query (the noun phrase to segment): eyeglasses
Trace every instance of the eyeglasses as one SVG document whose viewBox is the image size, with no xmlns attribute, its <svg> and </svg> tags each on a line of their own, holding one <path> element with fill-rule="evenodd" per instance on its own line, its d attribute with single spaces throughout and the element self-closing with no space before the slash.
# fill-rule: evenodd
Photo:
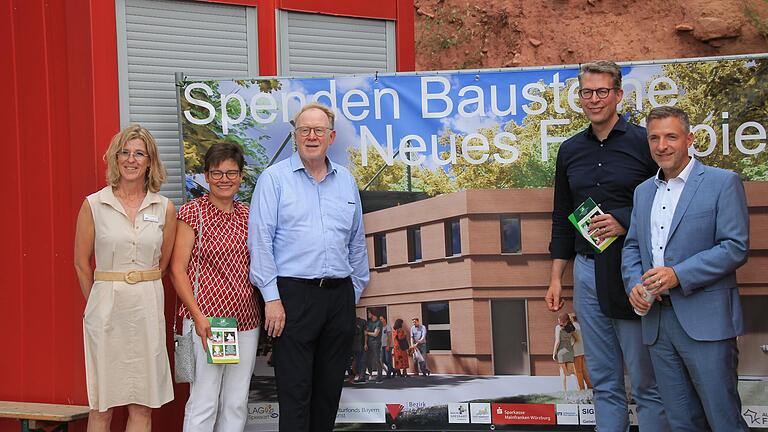
<svg viewBox="0 0 768 432">
<path fill-rule="evenodd" d="M 321 127 L 297 127 L 295 130 L 297 134 L 303 137 L 309 136 L 311 131 L 313 131 L 317 137 L 323 137 L 328 131 L 332 130 L 331 128 Z"/>
<path fill-rule="evenodd" d="M 146 153 L 140 150 L 133 152 L 124 149 L 117 152 L 117 157 L 122 160 L 128 160 L 132 156 L 137 161 L 141 161 L 148 156 Z"/>
<path fill-rule="evenodd" d="M 583 88 L 578 91 L 580 98 L 585 99 L 592 99 L 593 94 L 597 94 L 599 99 L 603 99 L 607 98 L 611 90 L 616 90 L 616 88 L 601 88 L 595 89 Z"/>
<path fill-rule="evenodd" d="M 230 170 L 225 172 L 218 170 L 207 171 L 210 177 L 215 180 L 221 180 L 225 175 L 228 180 L 235 180 L 240 176 L 241 172 L 240 170 Z"/>
</svg>

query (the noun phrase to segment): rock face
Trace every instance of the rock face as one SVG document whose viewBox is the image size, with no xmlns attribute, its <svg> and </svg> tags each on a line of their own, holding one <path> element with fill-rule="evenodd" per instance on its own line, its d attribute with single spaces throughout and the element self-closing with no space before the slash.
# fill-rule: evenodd
<svg viewBox="0 0 768 432">
<path fill-rule="evenodd" d="M 666 0 L 472 0 L 415 0 L 416 17 L 416 70 L 446 70 L 566 64 L 573 64 L 600 58 L 621 61 L 696 57 L 768 52 L 768 42 L 744 15 L 744 1 L 748 2 L 768 21 L 768 3 L 764 0 L 689 0 L 678 2 Z"/>
<path fill-rule="evenodd" d="M 736 20 L 727 20 L 716 17 L 702 17 L 697 19 L 693 29 L 693 36 L 702 42 L 706 42 L 718 39 L 736 38 L 741 35 L 741 28 L 744 23 Z"/>
</svg>

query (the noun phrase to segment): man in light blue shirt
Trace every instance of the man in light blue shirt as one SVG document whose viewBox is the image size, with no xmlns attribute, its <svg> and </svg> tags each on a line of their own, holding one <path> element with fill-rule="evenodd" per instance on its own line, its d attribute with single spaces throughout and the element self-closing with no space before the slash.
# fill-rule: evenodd
<svg viewBox="0 0 768 432">
<path fill-rule="evenodd" d="M 281 409 L 280 431 L 332 431 L 336 417 L 350 341 L 354 332 L 355 306 L 369 280 L 369 273 L 360 199 L 355 179 L 347 169 L 330 161 L 326 155 L 335 138 L 334 113 L 324 105 L 311 103 L 302 107 L 296 116 L 294 136 L 298 151 L 289 158 L 269 167 L 260 175 L 252 198 L 249 222 L 248 244 L 251 254 L 250 279 L 260 290 L 265 302 L 265 329 L 274 339 L 272 362 L 275 368 L 279 404 Z"/>
<path fill-rule="evenodd" d="M 431 372 L 427 365 L 427 330 L 426 326 L 420 324 L 420 320 L 417 316 L 412 319 L 412 326 L 410 330 L 412 346 L 419 350 L 422 359 L 416 362 L 416 374 L 420 373 L 424 376 L 428 376 Z"/>
</svg>

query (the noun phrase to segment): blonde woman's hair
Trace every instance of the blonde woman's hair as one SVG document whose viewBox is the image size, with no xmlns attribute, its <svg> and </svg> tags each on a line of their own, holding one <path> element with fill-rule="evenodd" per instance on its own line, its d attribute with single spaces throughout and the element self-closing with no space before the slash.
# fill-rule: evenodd
<svg viewBox="0 0 768 432">
<path fill-rule="evenodd" d="M 159 157 L 156 141 L 149 130 L 137 124 L 132 124 L 113 136 L 109 146 L 103 158 L 107 164 L 106 179 L 108 185 L 115 187 L 118 185 L 120 178 L 120 173 L 117 160 L 117 153 L 122 150 L 126 143 L 134 139 L 140 139 L 145 143 L 150 161 L 149 168 L 147 171 L 145 179 L 145 187 L 148 191 L 155 192 L 159 192 L 161 185 L 166 181 L 166 171 Z"/>
</svg>

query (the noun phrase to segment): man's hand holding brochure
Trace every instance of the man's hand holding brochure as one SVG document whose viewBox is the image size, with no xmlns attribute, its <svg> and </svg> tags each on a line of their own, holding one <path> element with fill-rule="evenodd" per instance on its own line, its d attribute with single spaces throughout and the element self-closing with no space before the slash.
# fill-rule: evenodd
<svg viewBox="0 0 768 432">
<path fill-rule="evenodd" d="M 613 235 L 606 237 L 604 232 L 602 232 L 603 228 L 596 228 L 593 224 L 594 219 L 599 217 L 605 214 L 595 202 L 592 198 L 588 198 L 572 213 L 567 217 L 576 228 L 579 233 L 593 246 L 598 254 L 608 248 L 612 242 L 616 240 L 617 236 Z"/>
</svg>

